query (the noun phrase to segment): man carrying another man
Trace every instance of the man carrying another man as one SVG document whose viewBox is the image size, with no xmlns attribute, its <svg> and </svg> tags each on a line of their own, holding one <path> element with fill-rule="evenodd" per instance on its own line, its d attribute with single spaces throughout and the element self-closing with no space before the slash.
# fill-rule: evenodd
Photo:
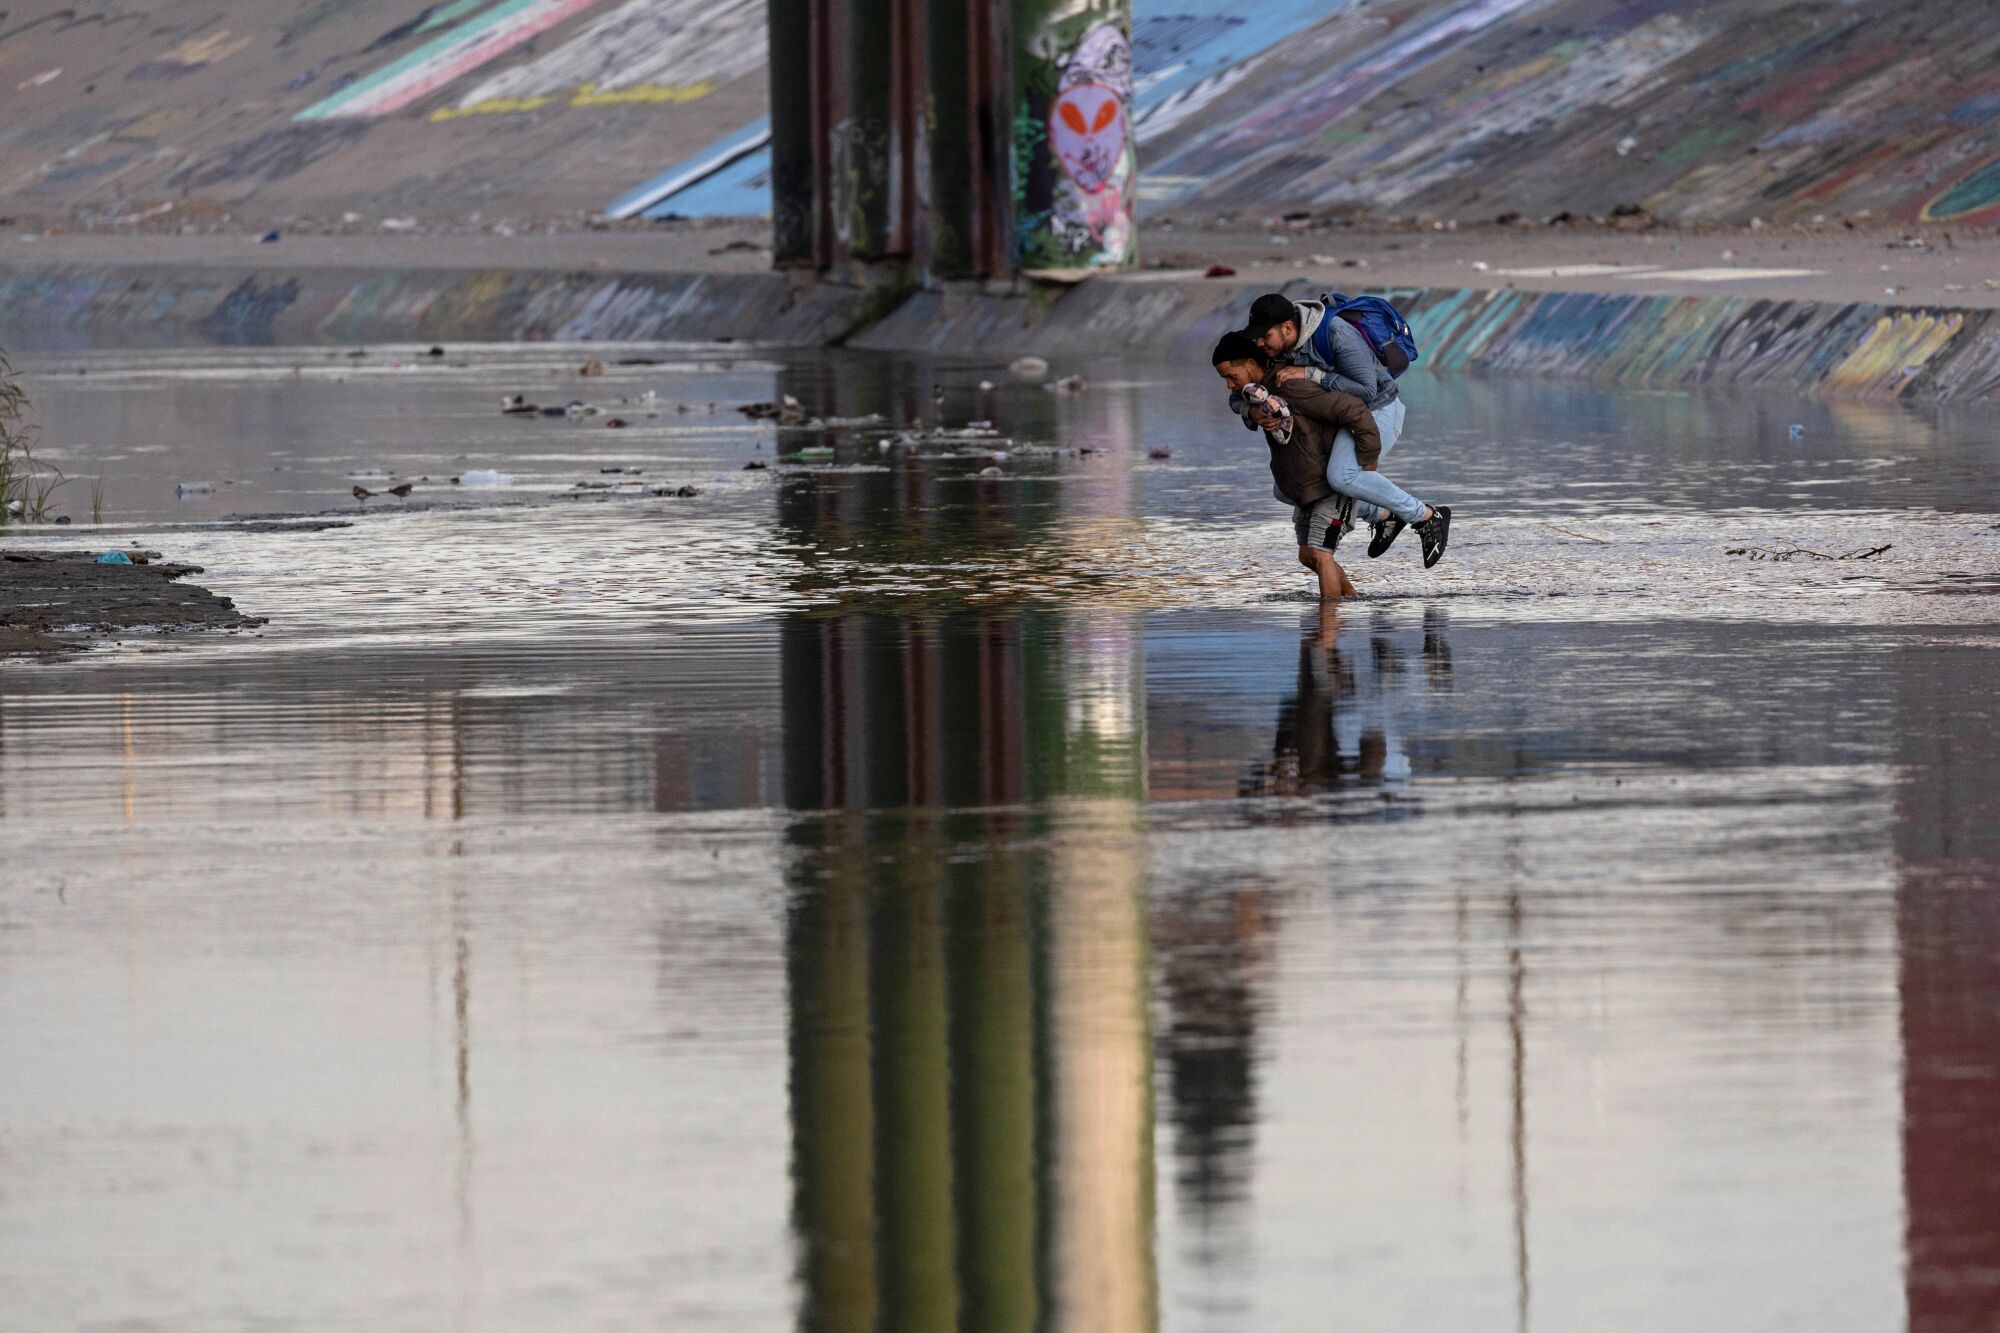
<svg viewBox="0 0 2000 1333">
<path fill-rule="evenodd" d="M 1355 591 L 1332 554 L 1350 516 L 1373 525 L 1369 556 L 1382 555 L 1405 526 L 1414 526 L 1421 540 L 1426 569 L 1444 555 L 1451 509 L 1427 505 L 1382 476 L 1376 468 L 1400 435 L 1406 411 L 1394 378 L 1360 330 L 1316 301 L 1295 302 L 1275 292 L 1256 299 L 1243 333 L 1225 335 L 1214 351 L 1213 363 L 1231 390 L 1230 403 L 1249 427 L 1265 429 L 1277 494 L 1293 506 L 1301 562 L 1319 575 L 1322 597 L 1338 597 Z"/>
</svg>

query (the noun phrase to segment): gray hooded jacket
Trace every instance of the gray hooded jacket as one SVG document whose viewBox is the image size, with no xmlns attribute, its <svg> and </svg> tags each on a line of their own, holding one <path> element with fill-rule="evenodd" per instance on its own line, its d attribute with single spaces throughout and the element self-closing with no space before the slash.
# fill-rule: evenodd
<svg viewBox="0 0 2000 1333">
<path fill-rule="evenodd" d="M 1306 367 L 1314 384 L 1360 398 L 1371 411 L 1379 409 L 1400 397 L 1395 378 L 1382 366 L 1362 334 L 1347 320 L 1328 315 L 1323 301 L 1311 300 L 1294 303 L 1300 334 L 1293 348 L 1272 360 L 1274 369 L 1295 365 Z M 1312 344 L 1314 335 L 1326 318 L 1332 318 L 1333 361 L 1330 365 L 1320 360 Z M 1248 428 L 1256 428 L 1247 415 L 1239 394 L 1231 394 L 1230 405 Z"/>
</svg>

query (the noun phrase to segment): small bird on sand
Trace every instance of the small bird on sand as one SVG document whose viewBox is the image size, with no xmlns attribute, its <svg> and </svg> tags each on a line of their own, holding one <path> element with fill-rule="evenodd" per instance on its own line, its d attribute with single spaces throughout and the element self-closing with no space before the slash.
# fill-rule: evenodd
<svg viewBox="0 0 2000 1333">
<path fill-rule="evenodd" d="M 412 483 L 404 482 L 390 488 L 387 493 L 398 498 L 407 498 L 411 493 L 413 488 Z"/>
</svg>

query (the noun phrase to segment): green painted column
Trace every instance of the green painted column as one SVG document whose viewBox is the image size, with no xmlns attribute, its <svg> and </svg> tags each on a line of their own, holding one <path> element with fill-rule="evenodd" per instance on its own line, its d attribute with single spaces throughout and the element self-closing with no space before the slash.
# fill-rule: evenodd
<svg viewBox="0 0 2000 1333">
<path fill-rule="evenodd" d="M 1129 0 L 1012 0 L 1012 173 L 1015 265 L 1025 274 L 1061 280 L 1137 264 L 1137 168 L 1131 124 L 1133 82 Z"/>
<path fill-rule="evenodd" d="M 815 225 L 811 0 L 769 0 L 769 94 L 772 143 L 772 192 L 774 264 L 779 267 L 810 266 L 815 260 Z"/>
</svg>

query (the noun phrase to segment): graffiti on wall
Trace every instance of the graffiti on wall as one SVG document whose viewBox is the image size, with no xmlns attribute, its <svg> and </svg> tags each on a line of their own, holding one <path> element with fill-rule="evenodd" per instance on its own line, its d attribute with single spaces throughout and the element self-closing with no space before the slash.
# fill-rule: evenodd
<svg viewBox="0 0 2000 1333">
<path fill-rule="evenodd" d="M 1015 177 L 1018 257 L 1025 271 L 1086 270 L 1128 266 L 1136 261 L 1136 155 L 1133 147 L 1130 109 L 1133 92 L 1132 46 L 1122 18 L 1093 23 L 1058 60 L 1051 61 L 1054 87 L 1044 95 L 1031 81 L 1016 122 Z"/>
<path fill-rule="evenodd" d="M 765 64 L 767 0 L 629 0 L 547 54 L 482 80 L 458 99 L 454 109 L 461 114 L 484 107 L 507 109 L 567 95 L 569 106 L 689 102 Z"/>
<path fill-rule="evenodd" d="M 294 115 L 299 121 L 382 116 L 403 109 L 501 57 L 542 32 L 595 6 L 600 0 L 507 0 Z"/>
</svg>

